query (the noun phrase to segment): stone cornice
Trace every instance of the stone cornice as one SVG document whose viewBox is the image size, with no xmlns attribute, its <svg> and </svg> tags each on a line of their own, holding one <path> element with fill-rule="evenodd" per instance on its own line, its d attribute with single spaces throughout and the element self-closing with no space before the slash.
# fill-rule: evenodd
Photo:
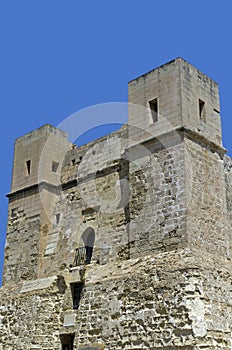
<svg viewBox="0 0 232 350">
<path fill-rule="evenodd" d="M 30 195 L 38 193 L 39 191 L 44 189 L 50 191 L 50 192 L 58 194 L 60 190 L 60 186 L 57 186 L 49 183 L 45 181 L 42 181 L 42 182 L 35 184 L 32 185 L 7 194 L 6 197 L 9 198 L 9 201 L 15 200 L 16 199 L 21 198 L 26 195 Z"/>
<path fill-rule="evenodd" d="M 168 136 L 169 135 L 173 135 L 173 136 L 177 133 L 180 138 L 180 140 L 182 140 L 186 137 L 191 140 L 200 144 L 205 148 L 214 152 L 218 153 L 222 160 L 224 156 L 227 151 L 226 149 L 210 140 L 206 137 L 198 132 L 192 129 L 190 129 L 185 126 L 178 126 L 178 127 L 170 129 L 161 134 L 157 135 L 153 135 L 150 137 L 146 139 L 130 145 L 126 148 L 127 151 L 131 150 L 142 144 L 145 148 L 147 144 L 152 141 L 156 141 L 162 144 L 162 140 Z M 165 144 L 164 142 L 164 146 L 165 148 Z"/>
</svg>

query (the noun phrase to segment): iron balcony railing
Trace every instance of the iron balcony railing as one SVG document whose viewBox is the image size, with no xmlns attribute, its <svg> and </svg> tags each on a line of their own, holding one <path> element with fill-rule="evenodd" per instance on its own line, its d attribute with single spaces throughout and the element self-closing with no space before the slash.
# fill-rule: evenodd
<svg viewBox="0 0 232 350">
<path fill-rule="evenodd" d="M 80 248 L 76 248 L 74 263 L 75 266 L 84 265 L 86 264 L 86 248 L 84 247 L 78 247 Z"/>
</svg>

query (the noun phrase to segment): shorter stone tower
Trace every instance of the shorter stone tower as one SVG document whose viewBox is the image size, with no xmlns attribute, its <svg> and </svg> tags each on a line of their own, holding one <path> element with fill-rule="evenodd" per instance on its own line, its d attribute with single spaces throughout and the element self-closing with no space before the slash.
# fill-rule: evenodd
<svg viewBox="0 0 232 350">
<path fill-rule="evenodd" d="M 129 82 L 129 122 L 118 131 L 78 148 L 67 141 L 67 135 L 61 130 L 46 125 L 16 140 L 12 184 L 9 200 L 9 213 L 3 284 L 0 290 L 0 350 L 44 349 L 49 350 L 91 350 L 152 349 L 156 350 L 231 349 L 232 314 L 231 287 L 232 278 L 231 249 L 231 177 L 232 162 L 222 146 L 218 87 L 216 83 L 180 57 Z"/>
<path fill-rule="evenodd" d="M 60 162 L 67 150 L 68 144 L 66 133 L 49 125 L 46 125 L 38 129 L 17 139 L 15 143 L 14 159 L 11 192 L 7 195 L 9 199 L 8 224 L 7 240 L 5 252 L 5 259 L 3 279 L 3 284 L 8 283 L 16 283 L 22 280 L 36 279 L 39 275 L 40 263 L 40 258 L 43 248 L 43 243 L 50 226 L 50 218 L 51 214 L 50 209 L 53 210 L 53 204 L 56 197 L 57 191 L 60 181 L 61 164 Z"/>
</svg>

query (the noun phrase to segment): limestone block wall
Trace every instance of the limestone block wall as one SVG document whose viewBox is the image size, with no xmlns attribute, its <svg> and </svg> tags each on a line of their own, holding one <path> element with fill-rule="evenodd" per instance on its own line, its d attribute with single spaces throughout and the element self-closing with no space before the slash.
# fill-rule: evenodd
<svg viewBox="0 0 232 350">
<path fill-rule="evenodd" d="M 130 129 L 130 139 L 136 141 L 148 138 L 149 134 L 158 137 L 164 133 L 176 128 L 183 127 L 195 131 L 221 147 L 221 131 L 220 106 L 218 84 L 193 66 L 181 58 L 178 58 L 131 81 L 128 86 L 129 92 L 129 125 L 135 127 Z M 151 107 L 151 102 L 156 100 L 157 117 L 153 121 Z"/>
<path fill-rule="evenodd" d="M 135 149 L 134 159 L 130 162 L 130 191 L 131 195 L 129 204 L 130 224 L 131 256 L 137 256 L 151 253 L 156 254 L 157 252 L 170 250 L 183 245 L 186 240 L 186 216 L 185 171 L 185 164 L 184 149 L 182 141 L 178 135 L 170 136 L 170 144 L 166 147 L 155 139 L 144 145 L 146 148 L 145 156 L 137 157 L 141 153 Z"/>
<path fill-rule="evenodd" d="M 226 193 L 227 207 L 228 215 L 230 222 L 231 225 L 232 221 L 232 160 L 230 157 L 226 156 L 224 158 L 224 169 L 225 177 L 226 189 Z"/>
<path fill-rule="evenodd" d="M 31 279 L 37 278 L 40 264 L 39 259 L 41 255 L 40 251 L 43 247 L 44 233 L 49 230 L 49 219 L 54 202 L 55 197 L 56 187 L 59 183 L 60 174 L 62 163 L 62 159 L 67 150 L 68 144 L 66 133 L 49 125 L 48 124 L 17 139 L 15 143 L 15 148 L 13 169 L 11 191 L 8 195 L 9 200 L 8 221 L 4 268 L 3 283 L 16 283 L 20 280 Z M 46 203 L 46 210 L 44 210 L 44 203 Z"/>
<path fill-rule="evenodd" d="M 93 277 L 87 270 L 84 292 L 77 318 L 76 326 L 77 336 L 76 347 L 80 343 L 96 343 L 105 344 L 105 349 L 197 349 L 207 348 L 212 349 L 230 349 L 231 345 L 230 331 L 231 327 L 231 295 L 230 286 L 231 280 L 230 271 L 231 265 L 227 262 L 222 268 L 221 261 L 213 262 L 193 254 L 190 250 L 173 252 L 156 255 L 158 256 L 135 259 L 124 262 L 111 272 L 111 278 L 106 278 L 105 266 L 102 271 L 100 266 Z M 97 288 L 93 287 L 96 282 Z"/>
<path fill-rule="evenodd" d="M 44 241 L 39 276 L 48 276 L 65 267 L 73 264 L 76 248 L 84 245 L 82 238 L 83 232 L 90 227 L 94 229 L 95 239 L 93 261 L 100 263 L 105 263 L 110 260 L 124 259 L 172 249 L 183 246 L 186 238 L 185 161 L 184 150 L 182 140 L 179 134 L 170 135 L 161 144 L 160 140 L 154 139 L 139 147 L 132 148 L 124 155 L 124 145 L 121 141 L 121 131 L 79 148 L 74 147 L 69 150 L 64 161 L 62 172 L 61 185 L 63 189 L 57 199 L 51 220 L 51 227 Z M 108 257 L 105 256 L 105 248 L 108 248 Z M 59 216 L 59 223 L 55 223 L 57 215 Z M 114 154 L 108 150 L 111 146 Z"/>
<path fill-rule="evenodd" d="M 222 145 L 221 138 L 221 125 L 220 110 L 219 91 L 217 83 L 184 60 L 180 60 L 180 66 L 179 64 L 180 73 L 181 95 L 181 110 L 183 121 L 183 125 L 190 129 L 197 131 L 200 135 L 204 135 L 209 140 L 220 146 Z"/>
<path fill-rule="evenodd" d="M 169 250 L 188 245 L 202 247 L 212 253 L 229 254 L 231 237 L 227 217 L 226 195 L 222 161 L 217 152 L 213 152 L 201 144 L 200 140 L 195 141 L 183 136 L 180 132 L 170 133 L 162 138 L 149 140 L 140 145 L 130 147 L 125 151 L 126 139 L 125 127 L 119 131 L 92 143 L 79 148 L 72 146 L 67 153 L 63 164 L 59 188 L 56 194 L 51 194 L 55 201 L 52 208 L 50 201 L 41 202 L 41 193 L 30 193 L 10 201 L 9 212 L 9 225 L 7 239 L 4 282 L 17 282 L 22 279 L 31 279 L 53 275 L 74 263 L 75 251 L 77 247 L 84 246 L 82 235 L 87 228 L 93 228 L 95 235 L 93 262 L 106 263 L 112 259 L 126 259 Z M 45 220 L 46 209 L 47 202 L 51 208 L 49 217 Z M 111 146 L 113 152 L 107 152 Z"/>
<path fill-rule="evenodd" d="M 34 193 L 30 195 L 30 197 L 17 199 L 9 204 L 7 236 L 6 241 L 4 266 L 3 283 L 16 283 L 20 280 L 33 279 L 37 278 L 38 264 L 39 241 L 40 237 L 40 198 L 38 193 Z"/>
<path fill-rule="evenodd" d="M 37 285 L 32 283 L 25 288 L 21 283 L 12 287 L 4 288 L 4 290 L 0 289 L 0 349 L 19 350 L 45 349 L 49 350 L 54 349 L 61 349 L 59 331 L 61 322 L 60 315 L 62 311 L 64 290 L 62 284 L 60 286 L 57 278 L 50 281 L 37 281 Z"/>
<path fill-rule="evenodd" d="M 45 181 L 56 184 L 57 182 L 57 176 L 58 172 L 52 171 L 52 162 L 55 161 L 59 165 L 57 169 L 60 173 L 61 162 L 60 161 L 66 152 L 68 147 L 67 134 L 63 131 L 47 124 L 15 140 L 14 160 L 11 190 L 12 193 L 23 188 L 36 184 L 41 181 Z M 31 162 L 27 167 L 27 161 Z"/>
<path fill-rule="evenodd" d="M 134 349 L 222 349 L 231 349 L 231 287 L 231 265 L 230 260 L 212 259 L 195 251 L 187 249 L 162 253 L 157 255 L 128 260 L 114 264 L 87 266 L 83 280 L 84 286 L 78 310 L 73 310 L 70 283 L 75 281 L 74 272 L 64 271 L 63 276 L 53 277 L 22 283 L 9 288 L 0 289 L 0 349 L 18 350 L 45 349 L 53 350 L 61 348 L 61 335 L 74 335 L 74 349 L 92 348 L 109 350 Z M 76 276 L 76 282 L 81 279 Z"/>
<path fill-rule="evenodd" d="M 188 169 L 188 175 L 186 176 L 187 196 L 187 232 L 189 245 L 198 248 L 199 250 L 225 257 L 231 256 L 231 235 L 227 211 L 226 195 L 224 171 L 224 166 L 223 161 L 217 152 L 213 152 L 201 144 L 187 138 L 185 139 L 186 151 L 186 169 Z"/>
<path fill-rule="evenodd" d="M 133 80 L 128 84 L 129 120 L 129 125 L 131 128 L 129 129 L 130 141 L 134 140 L 135 141 L 143 140 L 151 135 L 158 136 L 171 129 L 182 125 L 181 104 L 181 89 L 180 80 L 179 59 L 172 61 Z M 152 119 L 149 102 L 155 99 L 157 99 L 158 103 L 158 120 L 154 123 Z"/>
<path fill-rule="evenodd" d="M 92 260 L 99 263 L 106 263 L 109 259 L 113 259 L 117 258 L 117 249 L 128 241 L 126 226 L 126 213 L 125 208 L 129 199 L 127 191 L 124 191 L 124 185 L 128 178 L 128 165 L 126 161 L 121 159 L 123 151 L 122 131 L 117 132 L 93 142 L 79 148 L 72 146 L 67 153 L 63 164 L 61 176 L 60 191 L 56 199 L 53 212 L 50 218 L 50 227 L 47 235 L 43 241 L 43 251 L 41 250 L 41 260 L 39 275 L 41 277 L 57 273 L 58 270 L 74 264 L 75 252 L 77 248 L 85 245 L 82 236 L 85 231 L 90 228 L 94 230 L 95 236 L 93 255 Z"/>
<path fill-rule="evenodd" d="M 225 151 L 221 146 L 220 110 L 217 84 L 179 57 L 172 62 L 129 82 L 129 119 L 129 126 L 124 126 L 118 131 L 81 147 L 69 144 L 65 133 L 47 125 L 21 138 L 16 141 L 12 188 L 9 197 L 9 216 L 3 281 L 5 286 L 0 289 L 0 350 L 44 349 L 49 350 L 62 349 L 62 339 L 73 339 L 73 348 L 78 350 L 161 349 L 169 350 L 188 349 L 231 349 L 231 302 L 231 235 L 232 201 L 231 160 L 223 157 Z M 85 233 L 92 231 L 94 246 L 91 265 L 73 266 L 77 248 L 85 246 Z M 82 289 L 78 309 L 73 304 L 73 283 L 81 283 Z M 152 115 L 152 108 L 157 109 L 158 115 Z M 45 150 L 46 155 L 40 167 Z"/>
</svg>

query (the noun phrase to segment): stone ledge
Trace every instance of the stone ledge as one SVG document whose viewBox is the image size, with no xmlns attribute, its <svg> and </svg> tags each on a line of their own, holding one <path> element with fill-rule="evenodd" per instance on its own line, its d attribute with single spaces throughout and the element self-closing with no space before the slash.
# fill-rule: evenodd
<svg viewBox="0 0 232 350">
<path fill-rule="evenodd" d="M 20 293 L 24 293 L 38 290 L 45 289 L 49 288 L 57 278 L 57 276 L 51 276 L 53 277 L 44 278 L 30 281 L 24 282 L 22 287 L 20 291 Z"/>
</svg>

